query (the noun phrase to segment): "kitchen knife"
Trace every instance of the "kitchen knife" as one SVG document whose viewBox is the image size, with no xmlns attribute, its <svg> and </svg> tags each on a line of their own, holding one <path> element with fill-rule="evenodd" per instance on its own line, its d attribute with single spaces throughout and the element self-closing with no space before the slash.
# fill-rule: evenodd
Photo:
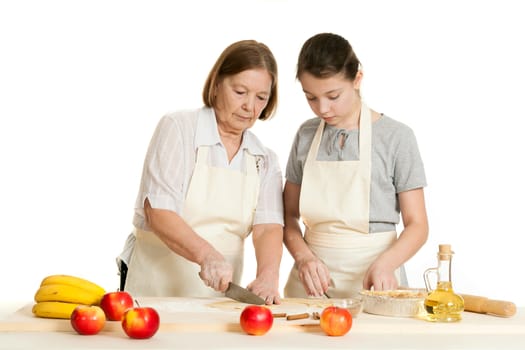
<svg viewBox="0 0 525 350">
<path fill-rule="evenodd" d="M 228 288 L 225 292 L 226 296 L 233 299 L 244 303 L 251 304 L 260 305 L 265 304 L 265 300 L 262 298 L 244 288 L 241 287 L 231 282 L 230 281 Z"/>
</svg>

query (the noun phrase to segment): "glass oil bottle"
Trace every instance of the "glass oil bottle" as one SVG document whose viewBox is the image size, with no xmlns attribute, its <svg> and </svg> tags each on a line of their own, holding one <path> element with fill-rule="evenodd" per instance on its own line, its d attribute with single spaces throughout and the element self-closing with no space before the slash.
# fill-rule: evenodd
<svg viewBox="0 0 525 350">
<path fill-rule="evenodd" d="M 438 260 L 438 267 L 427 269 L 424 273 L 424 278 L 428 294 L 424 301 L 424 306 L 427 314 L 425 318 L 429 321 L 438 322 L 455 322 L 461 320 L 461 314 L 464 310 L 464 301 L 462 297 L 454 293 L 452 285 L 451 274 L 451 265 L 453 253 L 449 244 L 439 245 Z M 437 276 L 437 287 L 433 290 L 430 285 L 429 275 L 434 272 Z"/>
</svg>

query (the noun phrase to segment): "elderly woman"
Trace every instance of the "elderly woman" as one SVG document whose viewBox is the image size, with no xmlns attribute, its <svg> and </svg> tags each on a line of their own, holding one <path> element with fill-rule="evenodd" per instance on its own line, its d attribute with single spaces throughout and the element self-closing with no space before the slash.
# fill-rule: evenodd
<svg viewBox="0 0 525 350">
<path fill-rule="evenodd" d="M 251 232 L 257 261 L 256 278 L 248 285 L 248 289 L 265 299 L 267 304 L 279 303 L 278 280 L 282 250 L 283 228 L 282 177 L 276 154 L 264 146 L 249 129 L 258 120 L 267 120 L 274 114 L 277 104 L 277 66 L 274 56 L 266 45 L 252 40 L 244 40 L 232 44 L 224 50 L 209 73 L 203 89 L 204 108 L 180 111 L 164 116 L 160 121 L 154 133 L 145 159 L 140 187 L 135 207 L 134 229 L 117 261 L 121 270 L 121 288 L 137 296 L 186 296 L 195 297 L 218 296 L 227 289 L 229 282 L 239 283 L 242 275 L 244 240 Z"/>
</svg>

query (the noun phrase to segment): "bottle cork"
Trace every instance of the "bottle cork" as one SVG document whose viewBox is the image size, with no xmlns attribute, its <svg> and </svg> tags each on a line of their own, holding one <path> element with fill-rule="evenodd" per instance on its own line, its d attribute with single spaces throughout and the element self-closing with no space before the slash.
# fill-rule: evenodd
<svg viewBox="0 0 525 350">
<path fill-rule="evenodd" d="M 438 253 L 440 261 L 441 260 L 450 260 L 452 255 L 454 253 L 451 249 L 451 245 L 449 244 L 440 244 L 439 247 L 439 253 Z"/>
</svg>

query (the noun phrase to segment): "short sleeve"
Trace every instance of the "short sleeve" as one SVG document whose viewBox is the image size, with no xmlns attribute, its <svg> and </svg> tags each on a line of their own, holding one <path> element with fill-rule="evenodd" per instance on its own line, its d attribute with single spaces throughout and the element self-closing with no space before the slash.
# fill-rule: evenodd
<svg viewBox="0 0 525 350">
<path fill-rule="evenodd" d="M 287 163 L 286 172 L 286 180 L 291 182 L 295 184 L 301 184 L 302 180 L 303 171 L 303 167 L 298 160 L 298 151 L 299 133 L 297 133 L 295 137 L 292 145 L 290 151 Z"/>
<path fill-rule="evenodd" d="M 137 198 L 136 208 L 143 208 L 144 201 L 147 197 L 153 208 L 165 209 L 174 211 L 180 213 L 183 201 L 184 163 L 184 153 L 182 137 L 182 131 L 175 119 L 165 115 L 159 122 L 150 143 L 144 163 L 140 192 Z"/>
<path fill-rule="evenodd" d="M 302 182 L 304 167 L 309 150 L 314 136 L 320 122 L 320 118 L 314 118 L 308 120 L 301 125 L 296 134 L 292 145 L 290 151 L 287 163 L 286 172 L 286 180 L 295 184 L 301 184 Z"/>
<path fill-rule="evenodd" d="M 394 185 L 397 193 L 427 186 L 423 162 L 419 150 L 416 138 L 411 128 L 405 127 L 407 128 L 402 129 L 396 153 L 394 171 Z"/>
</svg>

